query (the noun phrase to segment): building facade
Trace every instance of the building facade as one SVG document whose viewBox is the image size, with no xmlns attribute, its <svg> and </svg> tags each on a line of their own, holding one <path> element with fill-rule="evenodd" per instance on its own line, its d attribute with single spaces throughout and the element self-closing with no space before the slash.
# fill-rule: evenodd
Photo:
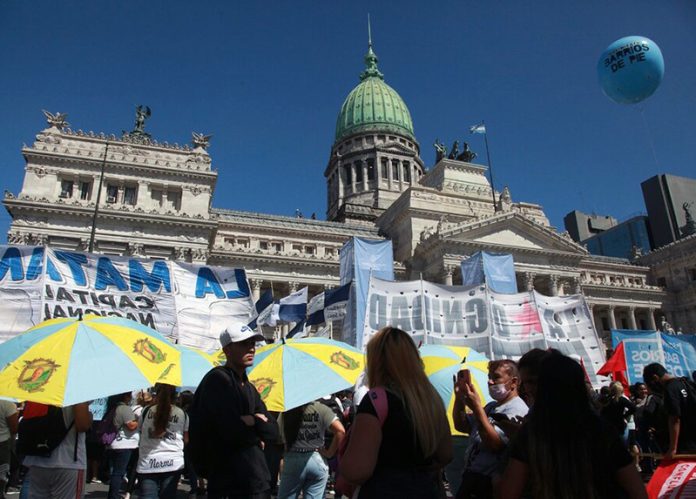
<svg viewBox="0 0 696 499">
<path fill-rule="evenodd" d="M 514 201 L 508 187 L 495 193 L 487 177 L 487 167 L 474 163 L 471 153 L 439 149 L 435 165 L 426 169 L 408 108 L 396 91 L 386 84 L 370 43 L 359 83 L 349 94 L 339 112 L 334 141 L 324 173 L 327 183 L 327 221 L 214 208 L 210 205 L 217 176 L 207 149 L 207 137 L 194 133 L 192 145 L 180 146 L 157 142 L 144 132 L 142 119 L 131 132 L 119 137 L 69 130 L 63 116 L 47 114 L 48 127 L 39 133 L 32 145 L 21 149 L 26 162 L 24 183 L 19 194 L 5 192 L 4 203 L 13 220 L 7 237 L 10 244 L 42 244 L 86 252 L 90 245 L 92 221 L 97 207 L 94 252 L 170 259 L 246 268 L 254 298 L 269 287 L 277 297 L 308 285 L 310 296 L 339 284 L 339 249 L 351 237 L 393 240 L 396 279 L 423 279 L 450 284 L 461 284 L 460 262 L 478 250 L 513 253 L 519 290 L 534 289 L 549 295 L 584 293 L 600 335 L 606 339 L 610 328 L 656 329 L 656 319 L 677 310 L 669 305 L 670 295 L 656 283 L 647 259 L 639 265 L 625 259 L 594 256 L 568 236 L 553 229 L 539 204 Z"/>
</svg>

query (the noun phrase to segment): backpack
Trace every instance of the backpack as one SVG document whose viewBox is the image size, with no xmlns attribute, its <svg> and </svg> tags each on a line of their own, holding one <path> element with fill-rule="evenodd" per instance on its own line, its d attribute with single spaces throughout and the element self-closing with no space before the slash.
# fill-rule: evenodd
<svg viewBox="0 0 696 499">
<path fill-rule="evenodd" d="M 114 423 L 116 408 L 113 408 L 107 412 L 102 420 L 96 425 L 95 432 L 96 440 L 103 445 L 107 446 L 112 444 L 112 443 L 116 438 L 119 430 Z"/>
<path fill-rule="evenodd" d="M 346 451 L 353 427 L 351 426 L 346 433 L 345 437 L 341 443 L 337 453 L 338 457 L 338 468 L 336 473 L 335 486 L 336 493 L 344 495 L 350 498 L 355 495 L 359 487 L 347 481 L 341 474 L 341 460 Z M 378 387 L 370 390 L 365 396 L 369 396 L 375 409 L 377 417 L 382 427 L 388 415 L 388 401 L 387 394 L 384 388 Z"/>
<path fill-rule="evenodd" d="M 26 402 L 21 421 L 19 423 L 18 431 L 17 450 L 20 455 L 29 456 L 50 457 L 54 449 L 58 447 L 65 438 L 74 424 L 74 420 L 66 427 L 64 419 L 63 410 L 59 407 L 32 402 Z M 78 436 L 76 432 L 74 459 L 77 462 Z"/>
</svg>

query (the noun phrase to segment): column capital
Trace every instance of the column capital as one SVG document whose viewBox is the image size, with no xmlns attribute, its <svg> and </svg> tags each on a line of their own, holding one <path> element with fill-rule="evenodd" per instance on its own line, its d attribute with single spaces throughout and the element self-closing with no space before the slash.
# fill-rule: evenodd
<svg viewBox="0 0 696 499">
<path fill-rule="evenodd" d="M 299 282 L 295 281 L 289 281 L 288 284 L 289 288 L 291 293 L 295 292 L 299 288 L 300 284 Z"/>
<path fill-rule="evenodd" d="M 258 278 L 253 278 L 249 280 L 251 287 L 252 291 L 256 291 L 260 289 L 263 283 L 263 280 Z"/>
</svg>

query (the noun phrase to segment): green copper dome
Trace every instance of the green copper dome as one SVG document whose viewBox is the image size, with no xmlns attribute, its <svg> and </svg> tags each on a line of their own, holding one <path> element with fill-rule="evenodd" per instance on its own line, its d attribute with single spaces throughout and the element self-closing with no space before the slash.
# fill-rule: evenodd
<svg viewBox="0 0 696 499">
<path fill-rule="evenodd" d="M 366 68 L 360 75 L 361 82 L 349 93 L 342 106 L 337 120 L 335 137 L 336 141 L 354 133 L 366 131 L 373 131 L 397 133 L 415 139 L 410 113 L 403 100 L 396 91 L 384 82 L 384 77 L 377 67 L 378 58 L 373 51 L 371 41 L 365 58 Z"/>
</svg>

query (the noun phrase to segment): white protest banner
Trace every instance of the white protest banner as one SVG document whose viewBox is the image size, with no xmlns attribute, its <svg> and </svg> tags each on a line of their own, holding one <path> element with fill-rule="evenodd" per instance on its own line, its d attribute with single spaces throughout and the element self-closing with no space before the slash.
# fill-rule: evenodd
<svg viewBox="0 0 696 499">
<path fill-rule="evenodd" d="M 509 294 L 495 293 L 489 289 L 488 295 L 491 305 L 492 319 L 492 350 L 497 358 L 508 358 L 517 359 L 526 352 L 534 348 L 546 349 L 547 347 L 536 306 L 533 300 L 533 296 L 528 292 Z"/>
<path fill-rule="evenodd" d="M 362 332 L 364 345 L 377 330 L 388 325 L 400 328 L 409 333 L 417 344 L 427 343 L 469 347 L 494 359 L 510 358 L 516 360 L 532 348 L 554 348 L 583 362 L 593 384 L 597 383 L 596 372 L 601 366 L 603 353 L 586 305 L 582 296 L 547 297 L 535 292 L 508 294 L 495 293 L 482 286 L 467 288 L 459 286 L 448 286 L 421 281 L 395 282 L 372 278 L 369 287 L 364 330 Z"/>
<path fill-rule="evenodd" d="M 128 318 L 150 327 L 179 343 L 204 349 L 218 348 L 219 319 L 230 318 L 245 322 L 249 321 L 253 304 L 244 270 L 216 267 L 142 258 L 99 255 L 40 247 L 0 246 L 0 292 L 2 317 L 7 319 L 0 326 L 0 340 L 4 341 L 47 319 L 59 317 L 79 317 L 86 314 L 108 315 Z"/>
<path fill-rule="evenodd" d="M 203 349 L 219 348 L 219 335 L 222 330 L 222 321 L 232 319 L 247 323 L 253 318 L 254 305 L 244 270 L 224 267 L 204 266 L 179 262 L 170 262 L 173 269 L 174 279 L 177 285 L 176 307 L 179 343 Z"/>
<path fill-rule="evenodd" d="M 44 260 L 44 253 L 43 248 L 37 247 L 0 245 L 0 315 L 2 322 L 0 329 L 0 343 L 40 323 L 42 319 L 42 292 L 44 284 L 43 264 Z"/>
<path fill-rule="evenodd" d="M 420 281 L 395 282 L 372 278 L 369 289 L 363 338 L 363 346 L 377 330 L 387 325 L 397 327 L 411 334 L 416 343 L 428 343 L 467 346 L 484 353 L 489 353 L 490 317 L 484 286 L 478 286 L 468 289 L 456 286 L 449 286 Z"/>
<path fill-rule="evenodd" d="M 556 349 L 569 356 L 582 361 L 592 384 L 597 386 L 600 382 L 596 375 L 597 370 L 604 364 L 605 358 L 604 352 L 593 324 L 589 310 L 582 295 L 556 296 L 552 297 L 546 296 L 534 291 L 534 296 L 548 348 Z"/>
</svg>

